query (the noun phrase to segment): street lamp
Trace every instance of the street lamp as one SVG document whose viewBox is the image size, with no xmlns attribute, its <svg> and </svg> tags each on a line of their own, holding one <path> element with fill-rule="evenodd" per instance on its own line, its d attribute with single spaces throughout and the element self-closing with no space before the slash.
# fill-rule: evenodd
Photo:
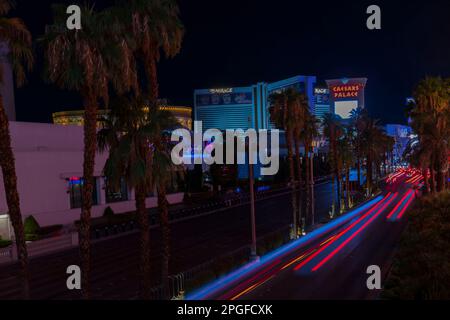
<svg viewBox="0 0 450 320">
<path fill-rule="evenodd" d="M 250 196 L 251 218 L 251 232 L 252 236 L 251 251 L 250 260 L 254 261 L 260 259 L 257 255 L 256 246 L 256 228 L 255 207 L 254 186 L 254 179 L 253 166 L 254 165 L 249 162 L 249 178 Z"/>
</svg>

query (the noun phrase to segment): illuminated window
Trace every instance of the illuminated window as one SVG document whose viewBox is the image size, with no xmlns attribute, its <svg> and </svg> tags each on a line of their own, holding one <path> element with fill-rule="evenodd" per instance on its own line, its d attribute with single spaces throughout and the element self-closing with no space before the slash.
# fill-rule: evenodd
<svg viewBox="0 0 450 320">
<path fill-rule="evenodd" d="M 83 178 L 77 177 L 71 177 L 68 182 L 68 187 L 69 191 L 68 192 L 70 196 L 70 207 L 71 209 L 80 208 L 82 207 L 82 188 L 84 183 Z M 95 182 L 95 178 L 94 177 L 92 204 L 97 206 L 98 202 L 97 191 L 97 187 Z"/>
</svg>

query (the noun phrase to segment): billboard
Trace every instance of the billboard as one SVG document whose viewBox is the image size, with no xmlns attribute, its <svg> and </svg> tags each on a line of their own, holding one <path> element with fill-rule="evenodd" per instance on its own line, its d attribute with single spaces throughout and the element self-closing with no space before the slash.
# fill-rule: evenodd
<svg viewBox="0 0 450 320">
<path fill-rule="evenodd" d="M 335 114 L 340 116 L 341 118 L 346 119 L 350 118 L 352 110 L 359 108 L 364 108 L 364 93 L 367 80 L 366 78 L 341 78 L 343 79 L 326 80 L 327 85 L 330 92 L 330 98 Z"/>
<path fill-rule="evenodd" d="M 325 88 L 317 87 L 314 90 L 314 96 L 315 104 L 329 104 L 330 102 L 330 93 L 329 89 Z"/>
<path fill-rule="evenodd" d="M 336 101 L 335 104 L 335 114 L 340 116 L 343 119 L 349 119 L 353 110 L 357 109 L 358 105 L 358 101 L 353 100 L 351 101 Z"/>
<path fill-rule="evenodd" d="M 196 94 L 196 106 L 226 105 L 230 105 L 253 104 L 253 95 L 251 91 L 246 91 L 236 92 L 231 88 L 226 89 L 211 89 L 206 93 L 200 93 Z"/>
</svg>

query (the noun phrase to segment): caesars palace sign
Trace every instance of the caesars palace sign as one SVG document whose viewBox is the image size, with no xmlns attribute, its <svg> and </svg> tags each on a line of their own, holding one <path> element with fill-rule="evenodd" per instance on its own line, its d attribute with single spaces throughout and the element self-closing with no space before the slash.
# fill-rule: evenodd
<svg viewBox="0 0 450 320">
<path fill-rule="evenodd" d="M 357 98 L 359 94 L 360 91 L 363 90 L 364 86 L 360 84 L 354 84 L 350 85 L 340 85 L 331 87 L 331 91 L 333 96 L 333 98 L 337 99 L 344 98 Z"/>
</svg>

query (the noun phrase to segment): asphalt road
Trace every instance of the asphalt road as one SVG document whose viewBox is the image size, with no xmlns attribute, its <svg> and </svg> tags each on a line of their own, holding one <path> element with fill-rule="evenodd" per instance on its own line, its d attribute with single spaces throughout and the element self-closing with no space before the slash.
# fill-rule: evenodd
<svg viewBox="0 0 450 320">
<path fill-rule="evenodd" d="M 188 299 L 251 300 L 321 299 L 371 299 L 378 298 L 381 290 L 369 290 L 366 283 L 370 275 L 366 273 L 368 266 L 375 265 L 381 268 L 381 286 L 389 270 L 393 254 L 406 223 L 405 211 L 415 198 L 417 192 L 412 188 L 421 181 L 408 182 L 409 178 L 404 174 L 388 184 L 384 193 L 373 201 L 339 218 L 330 224 L 316 230 L 307 237 L 285 247 L 270 256 L 262 257 L 260 261 L 235 272 L 219 282 L 213 282 L 188 295 Z"/>
<path fill-rule="evenodd" d="M 246 245 L 251 241 L 250 228 L 249 205 L 247 204 L 208 215 L 171 224 L 171 250 L 170 273 L 174 274 L 188 269 Z M 95 243 L 92 247 L 92 271 L 91 278 L 92 298 L 97 299 L 132 299 L 136 297 L 138 285 L 139 233 L 134 233 Z M 31 299 L 76 299 L 80 297 L 78 291 L 69 291 L 66 287 L 66 268 L 70 265 L 79 263 L 77 248 L 29 260 L 31 279 Z M 290 199 L 289 193 L 261 200 L 256 203 L 256 228 L 258 237 L 265 235 L 288 225 L 292 219 Z M 17 264 L 0 266 L 0 299 L 14 299 L 21 298 Z M 326 218 L 331 204 L 330 195 L 332 186 L 328 183 L 315 185 L 316 201 L 316 222 Z M 153 266 L 154 279 L 158 279 L 160 263 L 160 236 L 159 228 L 151 230 Z"/>
</svg>

